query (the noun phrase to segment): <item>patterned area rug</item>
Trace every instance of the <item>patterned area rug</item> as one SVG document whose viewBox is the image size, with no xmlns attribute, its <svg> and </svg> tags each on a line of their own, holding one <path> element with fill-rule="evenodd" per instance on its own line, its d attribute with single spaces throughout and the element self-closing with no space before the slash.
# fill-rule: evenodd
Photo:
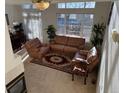
<svg viewBox="0 0 124 93">
<path fill-rule="evenodd" d="M 42 60 L 33 59 L 32 58 L 31 63 L 33 63 L 45 66 L 56 69 L 61 71 L 66 72 L 71 74 L 72 72 L 71 59 L 63 55 L 56 54 L 54 53 L 49 53 L 51 54 L 47 54 Z"/>
</svg>

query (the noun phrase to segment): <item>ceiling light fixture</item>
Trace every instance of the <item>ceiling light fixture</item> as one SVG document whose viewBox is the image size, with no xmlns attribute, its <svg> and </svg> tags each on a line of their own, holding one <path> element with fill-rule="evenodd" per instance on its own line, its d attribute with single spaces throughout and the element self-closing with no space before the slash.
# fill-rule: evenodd
<svg viewBox="0 0 124 93">
<path fill-rule="evenodd" d="M 48 8 L 50 4 L 50 0 L 32 0 L 32 2 L 35 6 L 36 8 L 43 11 L 44 10 Z"/>
</svg>

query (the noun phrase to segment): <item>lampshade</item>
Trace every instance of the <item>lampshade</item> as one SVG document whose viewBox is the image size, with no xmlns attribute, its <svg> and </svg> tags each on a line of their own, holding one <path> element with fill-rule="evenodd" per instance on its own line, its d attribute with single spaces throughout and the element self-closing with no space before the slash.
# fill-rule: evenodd
<svg viewBox="0 0 124 93">
<path fill-rule="evenodd" d="M 37 9 L 42 10 L 44 10 L 48 8 L 49 6 L 49 2 L 45 1 L 40 1 L 42 2 L 34 3 L 34 5 L 35 5 Z"/>
</svg>

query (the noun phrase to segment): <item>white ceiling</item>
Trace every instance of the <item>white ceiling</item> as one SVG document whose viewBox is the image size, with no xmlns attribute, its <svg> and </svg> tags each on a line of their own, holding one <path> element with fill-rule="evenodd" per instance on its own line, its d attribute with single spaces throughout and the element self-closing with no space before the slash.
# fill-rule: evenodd
<svg viewBox="0 0 124 93">
<path fill-rule="evenodd" d="M 5 0 L 6 5 L 7 4 L 9 4 L 16 5 L 14 4 L 18 5 L 27 3 L 31 3 L 31 0 Z M 52 0 L 52 3 L 63 2 L 76 1 L 99 1 L 97 2 L 106 1 L 115 1 L 113 0 Z"/>
</svg>

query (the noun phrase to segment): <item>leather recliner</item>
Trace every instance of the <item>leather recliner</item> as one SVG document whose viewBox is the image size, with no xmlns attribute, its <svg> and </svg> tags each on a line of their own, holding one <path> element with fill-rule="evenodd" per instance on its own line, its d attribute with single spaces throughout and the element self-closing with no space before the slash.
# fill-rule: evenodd
<svg viewBox="0 0 124 93">
<path fill-rule="evenodd" d="M 25 47 L 30 57 L 37 59 L 42 59 L 43 56 L 45 56 L 45 54 L 49 52 L 50 49 L 48 45 L 46 44 L 41 43 L 39 39 L 38 38 L 34 38 L 36 39 L 33 39 L 29 41 L 28 41 L 25 43 Z"/>
</svg>

